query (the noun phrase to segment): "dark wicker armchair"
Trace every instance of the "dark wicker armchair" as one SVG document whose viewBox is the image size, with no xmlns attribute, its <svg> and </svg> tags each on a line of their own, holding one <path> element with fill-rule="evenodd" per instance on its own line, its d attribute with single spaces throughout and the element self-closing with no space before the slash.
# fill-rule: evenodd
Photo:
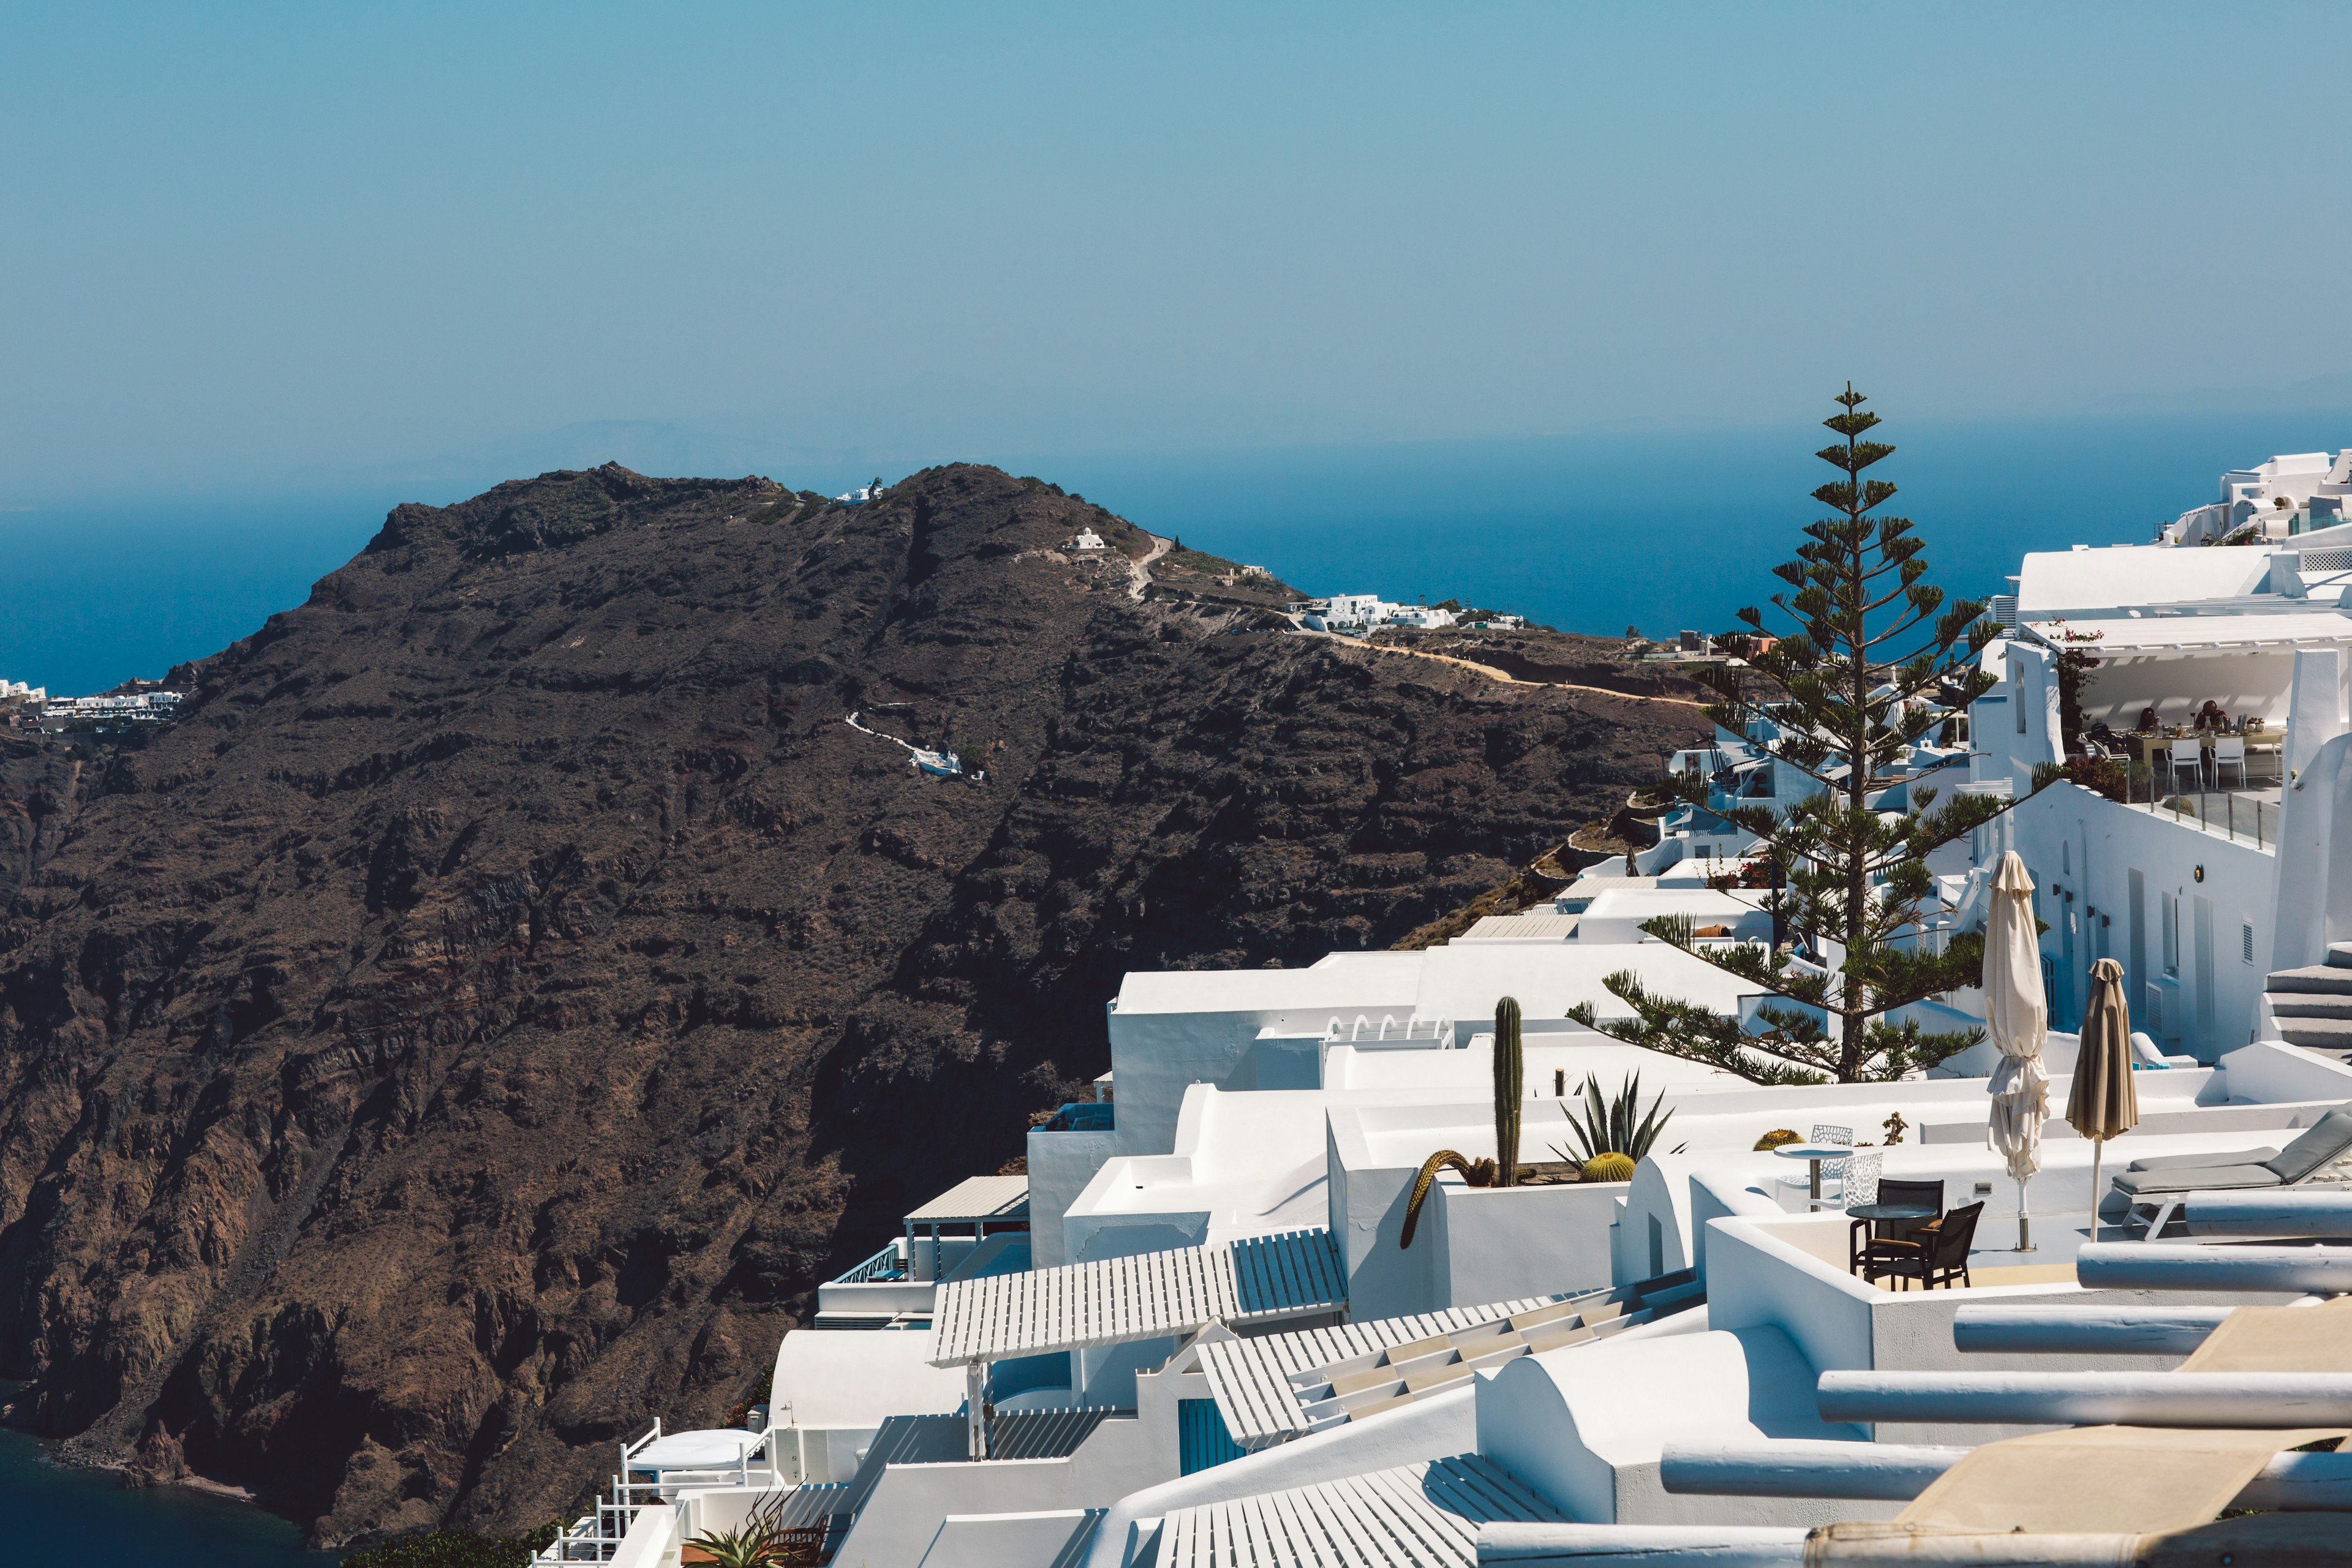
<svg viewBox="0 0 2352 1568">
<path fill-rule="evenodd" d="M 1918 1279 L 1926 1289 L 1938 1285 L 1969 1287 L 1969 1260 L 1976 1226 L 1984 1205 L 1980 1201 L 1948 1212 L 1933 1223 L 1917 1228 L 1908 1239 L 1881 1244 L 1890 1250 L 1875 1268 L 1900 1279 Z"/>
<path fill-rule="evenodd" d="M 1928 1217 L 1916 1220 L 1854 1221 L 1850 1231 L 1850 1272 L 1861 1274 L 1866 1281 L 1874 1279 L 1889 1258 L 1910 1255 L 1900 1246 L 1882 1250 L 1884 1244 L 1907 1242 L 1915 1233 L 1943 1215 L 1944 1181 L 1909 1181 L 1881 1178 L 1874 1202 L 1882 1205 L 1916 1207 L 1927 1211 Z"/>
</svg>

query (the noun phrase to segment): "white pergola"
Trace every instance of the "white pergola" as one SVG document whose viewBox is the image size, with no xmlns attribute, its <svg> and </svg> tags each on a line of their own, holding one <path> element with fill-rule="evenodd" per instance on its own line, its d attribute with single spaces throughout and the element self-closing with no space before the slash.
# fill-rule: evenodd
<svg viewBox="0 0 2352 1568">
<path fill-rule="evenodd" d="M 1188 1334 L 1213 1323 L 1254 1324 L 1345 1310 L 1348 1299 L 1346 1272 L 1337 1245 L 1327 1229 L 1315 1228 L 947 1283 L 940 1288 L 934 1310 L 934 1366 L 965 1365 L 971 1457 L 987 1458 L 988 1433 L 983 1413 L 987 1363 Z"/>
</svg>

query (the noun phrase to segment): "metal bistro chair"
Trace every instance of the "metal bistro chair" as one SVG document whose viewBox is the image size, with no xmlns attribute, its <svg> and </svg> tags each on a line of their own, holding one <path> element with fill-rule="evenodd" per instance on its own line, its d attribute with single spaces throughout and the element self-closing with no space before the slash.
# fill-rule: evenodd
<svg viewBox="0 0 2352 1568">
<path fill-rule="evenodd" d="M 1853 1128 L 1826 1124 L 1813 1124 L 1810 1140 L 1812 1143 L 1852 1147 L 1854 1136 Z M 1832 1180 L 1843 1182 L 1851 1163 L 1847 1160 L 1824 1161 L 1822 1165 L 1822 1176 L 1824 1183 Z"/>
<path fill-rule="evenodd" d="M 2204 770 L 2202 742 L 2193 738 L 2175 739 L 2169 746 L 2169 766 L 2173 780 L 2173 788 L 2177 794 L 2181 788 L 2179 781 L 2184 768 L 2197 781 L 2199 788 L 2203 788 Z"/>
<path fill-rule="evenodd" d="M 1957 1280 L 1961 1288 L 1971 1288 L 1969 1265 L 1974 1232 L 1984 1205 L 1979 1201 L 1948 1213 L 1935 1222 L 1914 1232 L 1910 1242 L 1893 1244 L 1906 1248 L 1907 1254 L 1888 1258 L 1887 1272 L 1901 1279 L 1919 1279 L 1924 1289 L 1933 1289 L 1939 1282 L 1948 1288 Z"/>
<path fill-rule="evenodd" d="M 2212 766 L 2216 788 L 2226 787 L 2226 770 L 2235 768 L 2239 773 L 2241 787 L 2248 785 L 2245 742 L 2242 736 L 2225 736 L 2216 740 L 2212 755 Z"/>
<path fill-rule="evenodd" d="M 1924 1181 L 1885 1179 L 1878 1181 L 1874 1202 L 1879 1205 L 1920 1208 L 1928 1211 L 1929 1217 L 1914 1220 L 1882 1220 L 1870 1223 L 1865 1229 L 1858 1221 L 1850 1236 L 1850 1272 L 1860 1274 L 1867 1283 L 1883 1274 L 1893 1273 L 1895 1262 L 1914 1257 L 1917 1249 L 1916 1234 L 1942 1218 L 1944 1186 L 1943 1180 Z"/>
</svg>

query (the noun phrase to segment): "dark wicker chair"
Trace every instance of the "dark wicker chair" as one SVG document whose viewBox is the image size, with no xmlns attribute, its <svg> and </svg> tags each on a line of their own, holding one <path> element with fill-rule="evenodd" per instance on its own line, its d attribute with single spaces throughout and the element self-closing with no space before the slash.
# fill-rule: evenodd
<svg viewBox="0 0 2352 1568">
<path fill-rule="evenodd" d="M 1907 1181 L 1881 1178 L 1875 1201 L 1882 1205 L 1927 1208 L 1933 1218 L 1923 1220 L 1854 1222 L 1850 1230 L 1850 1272 L 1861 1274 L 1866 1281 L 1874 1279 L 1884 1260 L 1898 1255 L 1909 1256 L 1908 1250 L 1899 1247 L 1881 1251 L 1882 1244 L 1907 1242 L 1913 1234 L 1943 1215 L 1944 1181 Z"/>
<path fill-rule="evenodd" d="M 1974 1231 L 1984 1205 L 1980 1201 L 1948 1212 L 1937 1221 L 1914 1232 L 1911 1239 L 1885 1244 L 1896 1250 L 1884 1261 L 1883 1270 L 1900 1279 L 1918 1279 L 1930 1290 L 1939 1283 L 1948 1287 L 1956 1281 L 1963 1288 L 1970 1287 L 1969 1262 Z"/>
</svg>

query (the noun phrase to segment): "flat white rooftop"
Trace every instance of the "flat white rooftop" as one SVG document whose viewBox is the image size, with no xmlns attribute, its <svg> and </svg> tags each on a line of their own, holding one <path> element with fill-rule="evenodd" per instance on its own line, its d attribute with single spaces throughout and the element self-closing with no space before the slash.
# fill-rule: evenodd
<svg viewBox="0 0 2352 1568">
<path fill-rule="evenodd" d="M 1633 1015 L 1601 983 L 1607 974 L 1634 967 L 1653 990 L 1732 1015 L 1746 984 L 1706 963 L 1658 942 L 1639 942 L 1562 943 L 1462 942 L 1414 952 L 1349 954 L 1343 965 L 1328 959 L 1306 969 L 1129 972 L 1118 994 L 1118 1015 L 1283 1013 L 1312 1033 L 1336 1019 L 1344 1034 L 1358 1016 L 1470 1020 L 1492 1016 L 1498 999 L 1514 995 L 1528 1018 L 1559 1018 L 1577 1004 L 1591 1003 L 1604 1019 Z M 1724 896 L 1698 895 L 1709 909 Z"/>
<path fill-rule="evenodd" d="M 2254 593 L 2270 577 L 2272 551 L 2260 548 L 2175 549 L 2144 546 L 2031 552 L 2023 557 L 2018 582 L 2018 616 L 2026 622 L 2064 616 L 2111 614 L 2125 606 L 2232 598 Z"/>
</svg>

